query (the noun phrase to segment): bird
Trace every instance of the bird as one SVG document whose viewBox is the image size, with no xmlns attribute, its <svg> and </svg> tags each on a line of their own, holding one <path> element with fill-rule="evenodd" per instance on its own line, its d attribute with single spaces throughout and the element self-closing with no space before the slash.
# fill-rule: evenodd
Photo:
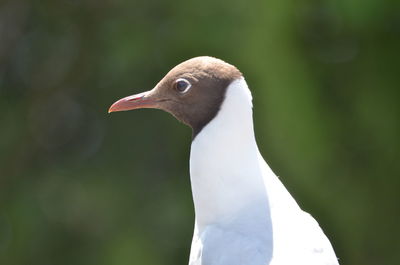
<svg viewBox="0 0 400 265">
<path fill-rule="evenodd" d="M 208 56 L 198 56 L 185 61 L 172 68 L 152 90 L 122 98 L 110 106 L 109 112 L 125 111 L 146 108 L 160 109 L 169 113 L 192 129 L 192 139 L 190 153 L 190 179 L 194 205 L 195 219 L 194 230 L 188 265 L 339 265 L 336 255 L 330 242 L 317 222 L 311 215 L 301 209 L 298 204 L 264 160 L 259 150 L 254 133 L 252 95 L 242 72 L 232 65 L 220 59 Z"/>
</svg>

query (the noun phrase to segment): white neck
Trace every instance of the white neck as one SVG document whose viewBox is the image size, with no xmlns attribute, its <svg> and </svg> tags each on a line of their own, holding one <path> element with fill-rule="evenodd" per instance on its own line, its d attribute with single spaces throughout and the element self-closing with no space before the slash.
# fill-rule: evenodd
<svg viewBox="0 0 400 265">
<path fill-rule="evenodd" d="M 233 81 L 227 89 L 225 99 L 217 116 L 201 130 L 192 143 L 190 161 L 191 180 L 197 227 L 200 231 L 207 224 L 222 222 L 240 214 L 245 210 L 247 215 L 262 215 L 269 214 L 268 208 L 269 202 L 262 172 L 262 167 L 253 129 L 251 94 L 244 79 Z M 256 205 L 258 207 L 248 207 Z"/>
</svg>

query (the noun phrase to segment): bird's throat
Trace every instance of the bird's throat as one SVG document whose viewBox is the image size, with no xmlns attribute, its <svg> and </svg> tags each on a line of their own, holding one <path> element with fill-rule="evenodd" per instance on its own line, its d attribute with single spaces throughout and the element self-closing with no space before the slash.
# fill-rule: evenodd
<svg viewBox="0 0 400 265">
<path fill-rule="evenodd" d="M 231 216 L 237 216 L 242 211 L 250 211 L 250 214 L 258 215 L 262 213 L 251 212 L 252 205 L 258 211 L 265 211 L 268 206 L 268 198 L 262 176 L 258 150 L 253 131 L 251 97 L 245 81 L 241 79 L 234 82 L 228 87 L 225 99 L 218 114 L 196 137 L 192 143 L 190 160 L 191 182 L 196 215 L 196 224 L 199 229 L 207 224 L 227 221 L 228 223 Z M 265 207 L 259 207 L 260 203 Z"/>
</svg>

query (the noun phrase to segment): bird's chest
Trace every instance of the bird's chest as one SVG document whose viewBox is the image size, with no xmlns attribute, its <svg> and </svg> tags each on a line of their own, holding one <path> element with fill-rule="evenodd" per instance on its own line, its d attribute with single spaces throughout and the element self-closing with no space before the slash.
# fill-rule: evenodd
<svg viewBox="0 0 400 265">
<path fill-rule="evenodd" d="M 217 225 L 210 225 L 200 234 L 195 234 L 192 243 L 189 265 L 237 265 L 248 264 L 261 265 L 271 258 L 272 254 L 271 244 L 272 238 L 270 238 L 271 242 L 263 236 L 257 237 L 257 236 L 245 234 L 228 228 Z"/>
</svg>

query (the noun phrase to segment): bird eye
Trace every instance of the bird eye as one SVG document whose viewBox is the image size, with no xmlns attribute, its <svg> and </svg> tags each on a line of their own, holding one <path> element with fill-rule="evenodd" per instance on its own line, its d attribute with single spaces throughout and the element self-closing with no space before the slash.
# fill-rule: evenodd
<svg viewBox="0 0 400 265">
<path fill-rule="evenodd" d="M 190 89 L 191 85 L 186 79 L 180 78 L 181 79 L 177 79 L 175 83 L 175 88 L 178 92 L 183 94 L 184 93 L 185 93 Z"/>
</svg>

